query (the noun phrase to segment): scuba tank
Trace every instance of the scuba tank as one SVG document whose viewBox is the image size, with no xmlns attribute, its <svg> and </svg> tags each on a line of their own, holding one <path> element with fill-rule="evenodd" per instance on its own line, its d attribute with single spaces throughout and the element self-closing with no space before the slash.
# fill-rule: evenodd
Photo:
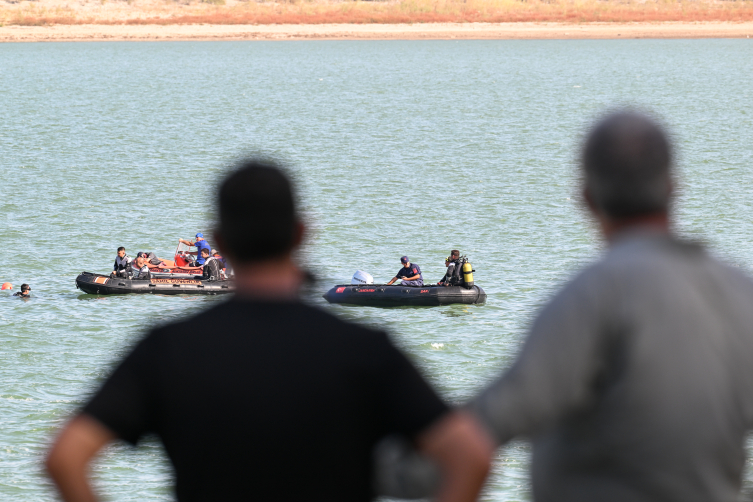
<svg viewBox="0 0 753 502">
<path fill-rule="evenodd" d="M 466 259 L 462 266 L 462 275 L 463 273 L 464 286 L 469 289 L 473 287 L 474 283 L 473 273 L 474 271 L 471 264 Z"/>
</svg>

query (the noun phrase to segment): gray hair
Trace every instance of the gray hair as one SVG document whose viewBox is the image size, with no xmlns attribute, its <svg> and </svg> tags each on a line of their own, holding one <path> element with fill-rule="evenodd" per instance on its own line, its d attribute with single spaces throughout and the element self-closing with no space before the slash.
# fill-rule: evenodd
<svg viewBox="0 0 753 502">
<path fill-rule="evenodd" d="M 611 114 L 597 123 L 589 134 L 583 150 L 582 162 L 585 173 L 586 190 L 597 209 L 610 217 L 622 218 L 668 211 L 670 198 L 671 150 L 665 133 L 655 122 L 645 116 L 634 112 L 623 111 Z"/>
</svg>

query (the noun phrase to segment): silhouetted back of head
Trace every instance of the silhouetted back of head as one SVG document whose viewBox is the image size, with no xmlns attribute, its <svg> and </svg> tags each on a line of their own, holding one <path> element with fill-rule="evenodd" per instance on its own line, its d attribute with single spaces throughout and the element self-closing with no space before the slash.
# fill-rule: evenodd
<svg viewBox="0 0 753 502">
<path fill-rule="evenodd" d="M 224 251 L 232 256 L 237 262 L 246 262 L 282 256 L 292 250 L 295 240 L 298 218 L 292 184 L 279 167 L 270 161 L 254 159 L 249 159 L 240 163 L 238 167 L 225 178 L 220 186 L 218 195 L 219 217 L 219 231 L 224 243 Z"/>
<path fill-rule="evenodd" d="M 596 124 L 586 142 L 583 153 L 583 165 L 585 172 L 587 190 L 596 209 L 613 218 L 625 218 L 667 211 L 670 197 L 670 179 L 671 157 L 670 146 L 665 134 L 657 124 L 643 115 L 631 112 L 620 112 L 608 116 Z"/>
</svg>

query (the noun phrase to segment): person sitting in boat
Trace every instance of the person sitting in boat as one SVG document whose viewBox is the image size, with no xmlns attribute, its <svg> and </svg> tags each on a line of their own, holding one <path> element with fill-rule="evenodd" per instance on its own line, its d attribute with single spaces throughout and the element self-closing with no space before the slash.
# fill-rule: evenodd
<svg viewBox="0 0 753 502">
<path fill-rule="evenodd" d="M 218 260 L 219 261 L 219 265 L 221 269 L 226 269 L 227 265 L 226 261 L 216 249 L 212 249 L 211 252 L 211 256 Z"/>
<path fill-rule="evenodd" d="M 117 254 L 114 265 L 114 269 L 111 275 L 120 276 L 126 277 L 130 265 L 132 260 L 126 253 L 125 247 L 120 246 L 117 251 Z"/>
<path fill-rule="evenodd" d="M 202 248 L 201 254 L 204 259 L 204 264 L 202 268 L 202 280 L 214 281 L 221 279 L 221 262 L 215 257 L 210 255 L 210 250 L 206 248 Z"/>
<path fill-rule="evenodd" d="M 445 276 L 438 283 L 438 285 L 449 286 L 462 285 L 464 281 L 462 271 L 462 265 L 460 262 L 460 254 L 459 250 L 452 250 L 449 257 L 445 260 L 445 265 L 447 269 Z"/>
<path fill-rule="evenodd" d="M 398 272 L 386 285 L 391 285 L 400 278 L 401 280 L 401 285 L 406 286 L 423 286 L 423 279 L 420 267 L 416 264 L 412 264 L 407 256 L 400 257 L 403 267 Z"/>
<path fill-rule="evenodd" d="M 143 252 L 139 252 L 136 259 L 131 262 L 130 267 L 130 271 L 131 279 L 147 279 L 150 277 L 150 273 L 148 263 L 146 258 Z"/>
<path fill-rule="evenodd" d="M 28 298 L 30 297 L 30 293 L 31 287 L 27 284 L 22 284 L 21 287 L 21 291 L 14 294 L 13 296 L 15 296 L 23 298 Z"/>
<path fill-rule="evenodd" d="M 179 242 L 185 244 L 189 246 L 194 246 L 197 248 L 197 252 L 190 252 L 186 254 L 197 254 L 197 259 L 189 265 L 194 267 L 203 265 L 205 260 L 202 256 L 201 251 L 203 249 L 207 249 L 207 251 L 211 252 L 211 248 L 204 238 L 203 239 L 203 234 L 200 232 L 195 235 L 196 240 L 192 242 L 183 239 L 179 239 Z"/>
<path fill-rule="evenodd" d="M 216 249 L 212 249 L 212 256 L 219 261 L 220 275 L 221 279 L 225 280 L 232 271 L 228 269 L 227 261 L 222 256 Z"/>
</svg>

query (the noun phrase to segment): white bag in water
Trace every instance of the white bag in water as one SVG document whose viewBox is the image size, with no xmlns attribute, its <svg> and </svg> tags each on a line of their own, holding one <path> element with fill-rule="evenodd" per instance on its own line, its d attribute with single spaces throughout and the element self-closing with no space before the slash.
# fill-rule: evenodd
<svg viewBox="0 0 753 502">
<path fill-rule="evenodd" d="M 351 284 L 374 284 L 373 276 L 370 274 L 360 270 L 357 270 L 354 274 L 351 280 Z"/>
</svg>

